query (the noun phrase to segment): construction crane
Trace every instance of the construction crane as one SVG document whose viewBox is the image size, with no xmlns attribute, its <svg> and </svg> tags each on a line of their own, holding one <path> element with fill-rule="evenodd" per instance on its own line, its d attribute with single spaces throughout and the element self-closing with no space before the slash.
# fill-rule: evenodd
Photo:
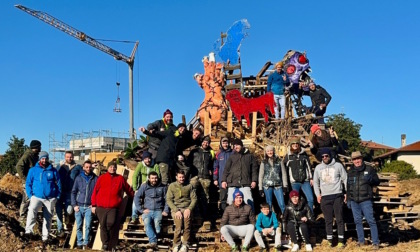
<svg viewBox="0 0 420 252">
<path fill-rule="evenodd" d="M 134 128 L 134 117 L 133 94 L 133 70 L 135 53 L 138 47 L 139 42 L 137 40 L 130 56 L 127 56 L 113 49 L 106 45 L 101 43 L 93 38 L 78 30 L 65 23 L 50 15 L 44 12 L 40 11 L 33 10 L 24 6 L 20 5 L 15 5 L 15 7 L 29 14 L 54 27 L 83 42 L 100 50 L 114 57 L 115 60 L 119 60 L 123 61 L 128 64 L 129 70 L 129 128 L 130 139 L 136 139 Z"/>
</svg>

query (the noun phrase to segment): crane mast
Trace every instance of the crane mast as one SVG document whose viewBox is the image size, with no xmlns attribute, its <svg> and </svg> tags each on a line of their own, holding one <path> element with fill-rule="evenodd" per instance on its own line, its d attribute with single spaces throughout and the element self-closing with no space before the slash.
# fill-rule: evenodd
<svg viewBox="0 0 420 252">
<path fill-rule="evenodd" d="M 119 52 L 100 42 L 80 31 L 56 18 L 44 12 L 40 11 L 33 10 L 22 5 L 15 5 L 15 7 L 29 14 L 50 25 L 87 44 L 97 49 L 114 57 L 115 60 L 119 60 L 123 61 L 128 64 L 129 68 L 129 114 L 130 123 L 129 133 L 131 139 L 135 139 L 134 126 L 134 117 L 133 94 L 133 70 L 135 53 L 138 47 L 139 42 L 137 40 L 130 56 L 127 56 Z"/>
</svg>

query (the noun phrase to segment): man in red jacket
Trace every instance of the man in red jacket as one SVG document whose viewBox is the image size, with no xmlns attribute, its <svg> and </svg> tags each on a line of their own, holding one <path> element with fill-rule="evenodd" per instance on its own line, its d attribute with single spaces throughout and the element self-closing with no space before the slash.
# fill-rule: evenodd
<svg viewBox="0 0 420 252">
<path fill-rule="evenodd" d="M 109 245 L 111 231 L 118 218 L 118 209 L 122 201 L 123 193 L 126 192 L 129 197 L 134 198 L 134 192 L 126 181 L 123 176 L 116 174 L 117 166 L 116 162 L 112 161 L 108 165 L 108 172 L 99 177 L 96 184 L 91 197 L 92 209 L 92 213 L 97 215 L 100 225 L 102 246 L 102 250 L 107 251 L 112 249 Z"/>
</svg>

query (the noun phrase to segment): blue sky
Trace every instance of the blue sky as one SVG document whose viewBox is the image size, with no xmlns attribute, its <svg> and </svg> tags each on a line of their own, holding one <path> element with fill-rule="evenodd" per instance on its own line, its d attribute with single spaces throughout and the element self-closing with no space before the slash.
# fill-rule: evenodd
<svg viewBox="0 0 420 252">
<path fill-rule="evenodd" d="M 407 134 L 407 144 L 420 140 L 418 111 L 420 87 L 417 83 L 417 72 L 420 67 L 420 5 L 418 1 L 246 1 L 81 1 L 77 0 L 55 1 L 0 0 L 0 45 L 2 49 L 0 82 L 2 86 L 0 97 L 2 106 L 0 132 L 0 153 L 4 153 L 11 135 L 26 139 L 27 145 L 32 138 L 42 140 L 44 150 L 48 150 L 49 133 L 55 133 L 56 139 L 67 133 L 104 129 L 128 132 L 129 125 L 128 106 L 128 68 L 125 63 L 116 61 L 108 55 L 71 37 L 14 7 L 15 3 L 46 12 L 94 38 L 121 40 L 140 41 L 134 68 L 134 93 L 135 129 L 159 118 L 168 107 L 174 112 L 175 123 L 180 123 L 183 113 L 189 121 L 205 96 L 192 77 L 195 72 L 203 72 L 201 59 L 213 49 L 213 44 L 235 21 L 246 18 L 252 26 L 240 48 L 243 76 L 256 75 L 266 61 L 276 62 L 281 59 L 288 49 L 306 51 L 313 71 L 312 77 L 330 92 L 333 98 L 327 110 L 328 115 L 343 112 L 346 116 L 363 125 L 361 132 L 363 138 L 399 148 L 401 133 Z M 134 44 L 103 42 L 128 56 Z M 113 113 L 117 95 L 116 82 L 121 82 L 120 93 L 122 113 Z"/>
</svg>

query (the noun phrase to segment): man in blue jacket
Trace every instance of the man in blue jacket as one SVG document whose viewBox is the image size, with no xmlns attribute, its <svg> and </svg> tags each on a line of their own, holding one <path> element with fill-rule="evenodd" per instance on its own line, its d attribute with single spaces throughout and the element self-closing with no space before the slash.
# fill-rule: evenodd
<svg viewBox="0 0 420 252">
<path fill-rule="evenodd" d="M 89 159 L 83 163 L 83 171 L 80 175 L 76 177 L 71 193 L 71 204 L 74 209 L 77 227 L 77 248 L 86 250 L 89 242 L 89 235 L 91 230 L 92 216 L 91 207 L 92 209 L 91 199 L 92 193 L 98 178 L 92 171 L 93 170 L 92 163 Z M 83 239 L 83 220 L 85 223 L 85 235 Z"/>
<path fill-rule="evenodd" d="M 276 105 L 275 112 L 275 118 L 279 120 L 279 110 L 281 107 L 280 115 L 281 113 L 281 119 L 284 119 L 285 115 L 285 102 L 286 102 L 284 93 L 285 87 L 289 85 L 289 80 L 287 74 L 282 70 L 283 64 L 284 63 L 280 62 L 276 64 L 276 71 L 272 74 L 269 77 L 267 83 L 267 92 L 272 92 L 274 96 L 274 100 Z"/>
<path fill-rule="evenodd" d="M 228 159 L 232 153 L 232 149 L 231 149 L 229 140 L 227 137 L 223 137 L 220 142 L 219 150 L 216 154 L 216 156 L 213 169 L 214 170 L 213 175 L 214 184 L 219 187 L 219 199 L 221 203 L 219 212 L 221 216 L 222 215 L 226 207 L 227 197 L 227 189 L 223 188 L 221 185 L 222 181 L 222 177 L 226 163 Z"/>
<path fill-rule="evenodd" d="M 159 181 L 158 175 L 155 171 L 151 171 L 148 175 L 148 181 L 140 186 L 140 189 L 135 193 L 134 200 L 137 211 L 142 214 L 142 218 L 146 229 L 146 234 L 149 239 L 149 247 L 153 249 L 157 249 L 157 237 L 161 230 L 161 224 L 162 216 L 168 216 L 169 211 L 169 207 L 166 203 L 166 186 L 162 185 Z"/>
<path fill-rule="evenodd" d="M 25 231 L 25 235 L 28 237 L 32 237 L 33 232 L 33 228 L 36 222 L 37 211 L 43 206 L 43 215 L 42 240 L 44 245 L 47 245 L 48 241 L 48 237 L 51 229 L 51 224 L 52 214 L 56 203 L 61 193 L 61 182 L 57 171 L 49 162 L 49 156 L 47 152 L 41 151 L 39 154 L 39 162 L 29 170 L 25 186 L 27 195 L 30 201 L 26 226 Z"/>
</svg>

